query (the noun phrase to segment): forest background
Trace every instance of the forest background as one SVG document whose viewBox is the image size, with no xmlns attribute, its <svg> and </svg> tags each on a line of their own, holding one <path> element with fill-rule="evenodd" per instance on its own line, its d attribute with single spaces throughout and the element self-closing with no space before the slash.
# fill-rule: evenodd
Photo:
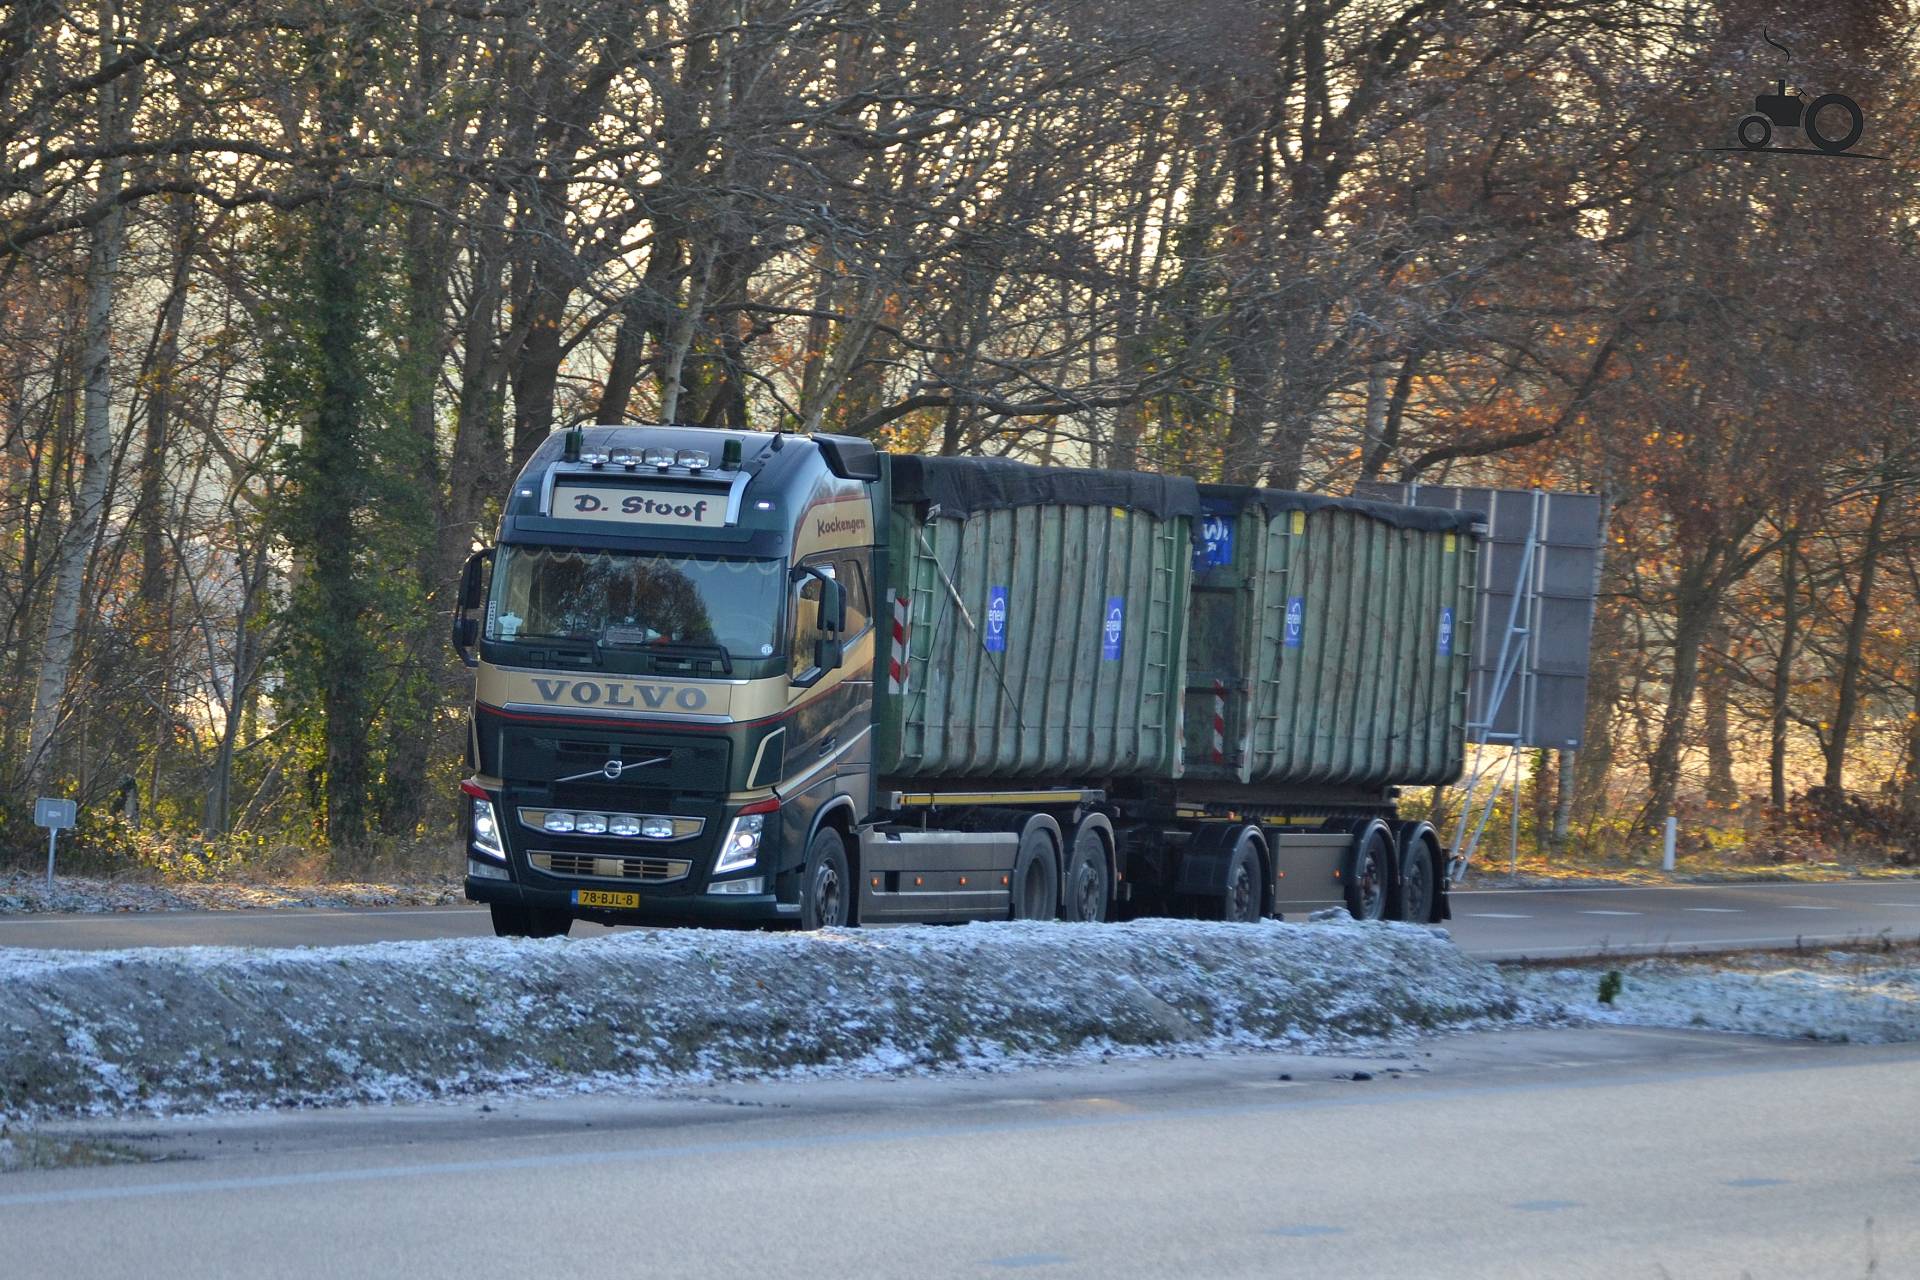
<svg viewBox="0 0 1920 1280">
<path fill-rule="evenodd" d="M 1586 749 L 1528 760 L 1530 839 L 1586 856 L 1648 857 L 1650 822 L 1679 811 L 1692 840 L 1765 857 L 1915 857 L 1920 838 L 1920 241 L 1917 10 L 1906 0 L 1773 7 L 1744 0 L 1046 0 L 15 0 L 0 10 L 0 859 L 33 856 L 32 796 L 77 797 L 82 865 L 216 875 L 289 864 L 346 875 L 424 850 L 451 872 L 467 676 L 446 645 L 451 587 L 514 469 L 555 426 L 613 420 L 851 432 L 891 448 L 1149 469 L 1337 493 L 1370 478 L 1602 491 L 1610 506 Z M 1732 152 L 1736 119 L 1781 75 L 1806 96 L 1844 90 L 1866 110 L 1865 159 Z"/>
</svg>

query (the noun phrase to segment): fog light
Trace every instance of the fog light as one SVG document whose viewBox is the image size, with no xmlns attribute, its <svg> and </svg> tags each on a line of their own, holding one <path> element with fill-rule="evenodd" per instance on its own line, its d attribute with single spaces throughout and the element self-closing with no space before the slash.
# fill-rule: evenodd
<svg viewBox="0 0 1920 1280">
<path fill-rule="evenodd" d="M 650 817 L 641 821 L 639 830 L 641 835 L 649 839 L 669 839 L 674 835 L 673 823 L 668 818 Z"/>
<path fill-rule="evenodd" d="M 551 832 L 569 832 L 575 830 L 575 816 L 569 812 L 553 811 L 546 814 L 544 820 L 544 829 Z"/>
<path fill-rule="evenodd" d="M 581 813 L 575 817 L 575 831 L 584 834 L 605 834 L 608 829 L 608 821 L 606 815 L 594 813 Z"/>
<path fill-rule="evenodd" d="M 765 878 L 760 876 L 711 883 L 708 891 L 713 894 L 730 895 L 744 895 L 759 894 L 764 891 Z"/>
<path fill-rule="evenodd" d="M 614 815 L 608 818 L 607 829 L 608 833 L 617 836 L 634 836 L 641 833 L 641 825 L 637 818 L 631 815 Z"/>
<path fill-rule="evenodd" d="M 469 857 L 467 864 L 467 873 L 469 877 L 478 879 L 509 880 L 511 876 L 505 867 L 482 861 Z"/>
</svg>

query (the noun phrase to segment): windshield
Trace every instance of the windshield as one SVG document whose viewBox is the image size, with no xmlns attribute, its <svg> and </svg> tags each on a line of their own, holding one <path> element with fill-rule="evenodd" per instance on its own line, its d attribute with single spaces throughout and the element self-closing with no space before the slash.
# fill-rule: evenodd
<svg viewBox="0 0 1920 1280">
<path fill-rule="evenodd" d="M 499 551 L 485 633 L 490 641 L 574 641 L 611 647 L 689 645 L 718 647 L 737 657 L 756 658 L 774 655 L 786 578 L 783 562 L 556 549 L 502 547 Z"/>
</svg>

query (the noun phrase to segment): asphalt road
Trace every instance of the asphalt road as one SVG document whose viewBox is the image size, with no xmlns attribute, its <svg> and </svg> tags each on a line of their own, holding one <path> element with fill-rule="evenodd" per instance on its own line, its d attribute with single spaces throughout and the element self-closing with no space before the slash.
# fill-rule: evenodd
<svg viewBox="0 0 1920 1280">
<path fill-rule="evenodd" d="M 1469 891 L 1455 893 L 1452 935 L 1469 952 L 1489 958 L 1548 957 L 1595 953 L 1834 944 L 1888 937 L 1900 940 L 1920 939 L 1920 880 L 1833 883 L 1639 888 Z M 377 941 L 490 935 L 489 917 L 481 908 L 355 909 L 0 916 L 0 946 L 77 949 L 196 945 L 282 946 L 345 945 Z M 585 937 L 601 926 L 579 924 L 575 933 Z"/>
<path fill-rule="evenodd" d="M 40 1135 L 38 1152 L 54 1159 L 68 1139 L 161 1162 L 36 1170 L 0 1176 L 0 1270 L 10 1277 L 596 1276 L 973 1277 L 1032 1272 L 1050 1276 L 1853 1277 L 1920 1275 L 1920 1046 L 1823 1046 L 1686 1032 L 1590 1029 L 1492 1033 L 1438 1041 L 1402 1059 L 1333 1060 L 1256 1056 L 1126 1063 L 1000 1075 L 722 1086 L 662 1099 L 585 1098 L 74 1126 Z"/>
</svg>

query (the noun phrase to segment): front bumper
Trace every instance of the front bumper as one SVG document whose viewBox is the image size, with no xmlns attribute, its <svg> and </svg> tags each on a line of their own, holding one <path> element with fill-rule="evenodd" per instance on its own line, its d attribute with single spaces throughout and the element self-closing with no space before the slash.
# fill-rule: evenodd
<svg viewBox="0 0 1920 1280">
<path fill-rule="evenodd" d="M 572 902 L 572 888 L 534 888 L 506 880 L 468 876 L 465 881 L 466 898 L 478 902 L 516 904 L 566 911 L 575 918 L 610 925 L 655 923 L 752 925 L 797 920 L 799 905 L 779 903 L 774 895 L 649 894 L 644 887 L 597 882 L 580 887 L 639 893 L 640 908 L 618 910 L 576 907 Z"/>
</svg>

